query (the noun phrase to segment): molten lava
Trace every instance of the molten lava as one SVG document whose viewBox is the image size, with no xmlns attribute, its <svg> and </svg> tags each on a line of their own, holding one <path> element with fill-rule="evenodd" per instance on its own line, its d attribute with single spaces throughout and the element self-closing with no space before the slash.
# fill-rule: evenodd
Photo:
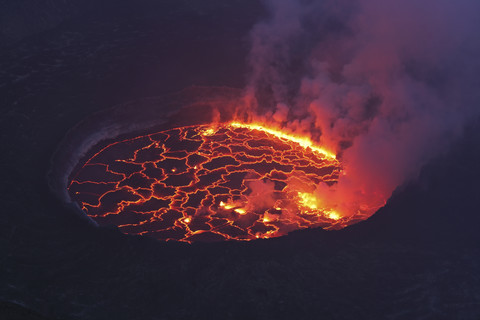
<svg viewBox="0 0 480 320">
<path fill-rule="evenodd" d="M 126 234 L 146 234 L 161 240 L 196 241 L 245 240 L 282 236 L 293 230 L 314 227 L 329 229 L 340 229 L 352 223 L 352 216 L 345 217 L 331 208 L 325 208 L 315 194 L 316 186 L 320 184 L 331 186 L 337 182 L 342 167 L 335 155 L 313 144 L 310 140 L 289 135 L 260 125 L 232 122 L 224 124 L 187 126 L 112 143 L 98 152 L 86 161 L 70 182 L 69 191 L 72 198 L 79 203 L 84 211 L 101 225 L 115 224 Z"/>
</svg>

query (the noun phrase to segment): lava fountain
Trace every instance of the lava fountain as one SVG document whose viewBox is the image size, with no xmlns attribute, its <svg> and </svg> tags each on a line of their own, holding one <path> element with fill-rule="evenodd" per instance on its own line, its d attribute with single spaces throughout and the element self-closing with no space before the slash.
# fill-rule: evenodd
<svg viewBox="0 0 480 320">
<path fill-rule="evenodd" d="M 85 213 L 101 225 L 116 224 L 123 233 L 146 235 L 163 240 L 173 240 L 189 242 L 200 241 L 247 240 L 282 236 L 293 230 L 315 227 L 327 229 L 339 229 L 363 219 L 360 211 L 353 215 L 345 215 L 325 206 L 315 193 L 316 187 L 321 184 L 331 186 L 336 183 L 343 167 L 334 154 L 314 144 L 308 139 L 292 135 L 256 123 L 228 122 L 217 124 L 184 126 L 111 143 L 90 157 L 71 179 L 68 188 L 71 198 L 79 204 Z"/>
</svg>

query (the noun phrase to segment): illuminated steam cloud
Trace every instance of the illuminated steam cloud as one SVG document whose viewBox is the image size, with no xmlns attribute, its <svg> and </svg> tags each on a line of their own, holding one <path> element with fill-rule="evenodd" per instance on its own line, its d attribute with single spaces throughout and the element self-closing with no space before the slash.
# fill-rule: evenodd
<svg viewBox="0 0 480 320">
<path fill-rule="evenodd" d="M 255 26 L 251 34 L 252 47 L 249 59 L 251 70 L 246 96 L 253 103 L 249 116 L 276 126 L 310 136 L 321 145 L 337 152 L 345 170 L 334 188 L 320 183 L 316 194 L 326 206 L 338 210 L 345 215 L 351 215 L 360 210 L 371 214 L 386 201 L 396 187 L 416 175 L 423 164 L 444 149 L 460 134 L 467 121 L 479 113 L 480 40 L 478 36 L 480 3 L 470 0 L 451 1 L 443 0 L 404 0 L 316 1 L 270 0 L 265 2 L 270 16 Z"/>
</svg>

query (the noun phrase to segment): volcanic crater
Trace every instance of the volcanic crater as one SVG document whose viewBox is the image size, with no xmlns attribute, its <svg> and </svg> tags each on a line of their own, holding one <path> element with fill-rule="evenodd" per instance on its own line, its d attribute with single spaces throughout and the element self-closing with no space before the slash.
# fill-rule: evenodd
<svg viewBox="0 0 480 320">
<path fill-rule="evenodd" d="M 187 242 L 202 241 L 249 240 L 282 236 L 293 230 L 315 227 L 330 229 L 339 229 L 351 223 L 352 217 L 346 218 L 331 210 L 323 207 L 314 196 L 315 186 L 324 183 L 330 186 L 337 182 L 342 166 L 334 155 L 314 145 L 307 141 L 261 125 L 241 122 L 227 122 L 178 127 L 112 142 L 89 156 L 70 178 L 68 189 L 71 199 L 79 204 L 84 212 L 100 225 L 116 225 L 123 233 L 146 235 L 162 240 L 174 240 Z"/>
</svg>

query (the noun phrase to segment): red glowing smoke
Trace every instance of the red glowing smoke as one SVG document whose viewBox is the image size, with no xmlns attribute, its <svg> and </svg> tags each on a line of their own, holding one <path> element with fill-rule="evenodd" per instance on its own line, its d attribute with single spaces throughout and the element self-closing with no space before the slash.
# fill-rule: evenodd
<svg viewBox="0 0 480 320">
<path fill-rule="evenodd" d="M 344 166 L 345 172 L 335 186 L 318 185 L 317 196 L 344 214 L 353 214 L 360 209 L 374 211 L 386 201 L 397 186 L 415 177 L 422 165 L 447 147 L 461 132 L 465 124 L 471 117 L 478 116 L 477 104 L 480 99 L 476 74 L 480 68 L 480 42 L 476 32 L 479 28 L 479 3 L 471 0 L 451 1 L 416 0 L 398 1 L 391 0 L 323 1 L 266 0 L 270 15 L 266 20 L 257 24 L 251 32 L 252 46 L 250 57 L 251 75 L 246 97 L 252 107 L 247 112 L 249 118 L 280 128 L 308 136 L 321 145 L 336 151 Z"/>
</svg>

